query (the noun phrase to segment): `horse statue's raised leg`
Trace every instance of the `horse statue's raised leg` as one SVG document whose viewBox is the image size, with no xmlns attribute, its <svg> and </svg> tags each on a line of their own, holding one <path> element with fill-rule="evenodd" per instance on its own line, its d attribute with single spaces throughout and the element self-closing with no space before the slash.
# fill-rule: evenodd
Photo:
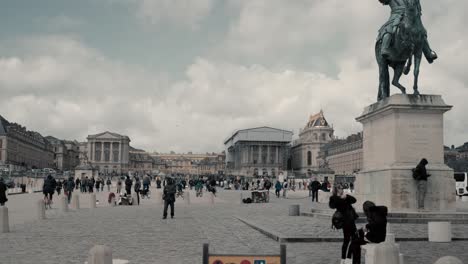
<svg viewBox="0 0 468 264">
<path fill-rule="evenodd" d="M 414 91 L 414 95 L 418 95 L 420 94 L 418 88 L 418 82 L 420 67 L 422 56 L 422 51 L 423 50 L 419 49 L 414 53 L 414 85 L 413 87 Z"/>
<path fill-rule="evenodd" d="M 394 68 L 394 77 L 393 75 L 392 85 L 393 85 L 400 89 L 403 94 L 406 94 L 406 89 L 403 85 L 399 83 L 399 81 L 403 73 L 403 72 L 405 65 L 406 62 L 404 62 L 397 64 Z"/>
</svg>

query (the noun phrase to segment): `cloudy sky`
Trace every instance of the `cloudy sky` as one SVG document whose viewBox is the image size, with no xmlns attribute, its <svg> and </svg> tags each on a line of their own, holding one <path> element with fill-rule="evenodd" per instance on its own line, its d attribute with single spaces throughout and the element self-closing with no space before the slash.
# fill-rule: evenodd
<svg viewBox="0 0 468 264">
<path fill-rule="evenodd" d="M 261 126 L 271 126 L 291 130 L 297 135 L 298 129 L 304 126 L 309 115 L 323 109 L 328 120 L 335 127 L 336 135 L 342 137 L 361 130 L 361 125 L 354 120 L 364 108 L 376 100 L 378 76 L 373 50 L 377 30 L 388 17 L 390 11 L 375 0 L 344 1 L 339 0 L 40 0 L 2 1 L 0 12 L 0 115 L 47 136 L 84 141 L 87 135 L 108 130 L 130 136 L 133 146 L 151 151 L 201 152 L 222 151 L 224 139 L 236 129 Z M 432 45 L 441 58 L 432 65 L 423 62 L 419 87 L 425 94 L 442 94 L 446 102 L 455 106 L 445 117 L 445 145 L 459 145 L 468 140 L 468 89 L 468 76 L 464 67 L 468 57 L 468 0 L 422 0 L 423 18 Z M 403 82 L 411 91 L 412 78 L 406 77 Z"/>
</svg>

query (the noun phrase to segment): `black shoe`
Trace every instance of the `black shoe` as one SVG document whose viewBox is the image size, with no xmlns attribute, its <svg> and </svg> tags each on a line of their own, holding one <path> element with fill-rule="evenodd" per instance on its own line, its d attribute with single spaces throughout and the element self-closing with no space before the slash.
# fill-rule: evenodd
<svg viewBox="0 0 468 264">
<path fill-rule="evenodd" d="M 167 219 L 167 216 L 164 216 L 162 219 L 165 220 L 163 219 Z"/>
<path fill-rule="evenodd" d="M 173 217 L 175 216 L 171 216 L 171 219 L 175 218 Z"/>
</svg>

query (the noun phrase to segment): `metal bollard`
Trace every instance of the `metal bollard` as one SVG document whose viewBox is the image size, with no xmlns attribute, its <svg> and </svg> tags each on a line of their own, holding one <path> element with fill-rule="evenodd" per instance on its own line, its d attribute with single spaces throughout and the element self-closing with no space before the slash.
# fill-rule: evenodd
<svg viewBox="0 0 468 264">
<path fill-rule="evenodd" d="M 41 199 L 37 201 L 37 216 L 39 220 L 42 220 L 46 218 L 45 211 L 45 205 L 44 200 Z"/>
<path fill-rule="evenodd" d="M 72 196 L 72 207 L 77 210 L 81 209 L 80 208 L 79 198 L 79 194 L 76 194 Z"/>
<path fill-rule="evenodd" d="M 88 256 L 88 264 L 112 264 L 113 261 L 112 256 L 112 251 L 110 247 L 103 245 L 96 245 L 89 251 Z"/>
<path fill-rule="evenodd" d="M 0 233 L 7 233 L 10 231 L 9 226 L 9 221 L 8 208 L 5 206 L 0 206 Z"/>
<path fill-rule="evenodd" d="M 437 260 L 434 264 L 463 264 L 463 262 L 459 259 L 455 257 L 451 256 L 446 256 Z"/>
<path fill-rule="evenodd" d="M 96 194 L 92 193 L 90 196 L 90 208 L 96 208 Z"/>
<path fill-rule="evenodd" d="M 60 200 L 61 206 L 61 211 L 64 212 L 68 212 L 68 197 L 64 195 L 60 197 L 62 198 Z"/>
<path fill-rule="evenodd" d="M 289 208 L 289 216 L 299 216 L 300 214 L 300 206 L 298 205 L 290 205 Z"/>
</svg>

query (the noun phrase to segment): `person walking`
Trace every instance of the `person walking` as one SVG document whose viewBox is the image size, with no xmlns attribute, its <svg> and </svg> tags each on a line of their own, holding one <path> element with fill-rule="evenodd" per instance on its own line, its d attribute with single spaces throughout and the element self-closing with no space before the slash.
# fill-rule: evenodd
<svg viewBox="0 0 468 264">
<path fill-rule="evenodd" d="M 127 174 L 125 182 L 125 187 L 126 193 L 129 197 L 131 194 L 131 188 L 133 184 L 133 183 L 129 176 Z"/>
<path fill-rule="evenodd" d="M 425 197 L 427 190 L 427 183 L 428 177 L 432 176 L 431 175 L 427 173 L 426 166 L 428 163 L 427 159 L 423 158 L 416 167 L 413 171 L 413 177 L 417 182 L 417 189 L 418 205 L 418 209 L 423 211 L 424 207 L 424 203 Z"/>
<path fill-rule="evenodd" d="M 96 189 L 96 192 L 99 192 L 100 190 L 101 184 L 101 180 L 99 177 L 96 181 L 95 185 Z"/>
<path fill-rule="evenodd" d="M 167 216 L 168 212 L 167 212 L 169 205 L 171 208 L 171 218 L 174 218 L 174 208 L 176 189 L 176 185 L 173 179 L 172 178 L 168 178 L 166 179 L 167 183 L 164 187 L 163 191 L 164 209 L 163 215 L 163 219 L 167 219 Z"/>
<path fill-rule="evenodd" d="M 151 185 L 151 180 L 149 176 L 147 175 L 146 174 L 143 178 L 143 190 L 144 194 L 148 192 L 147 191 L 149 190 L 150 183 Z"/>
<path fill-rule="evenodd" d="M 77 178 L 75 182 L 75 187 L 76 189 L 80 188 L 80 190 L 82 190 L 81 187 L 81 182 L 80 178 Z"/>
<path fill-rule="evenodd" d="M 5 204 L 8 200 L 6 196 L 7 189 L 8 189 L 5 183 L 3 178 L 1 176 L 0 179 L 0 206 L 4 206 Z"/>
<path fill-rule="evenodd" d="M 321 185 L 319 181 L 318 181 L 316 177 L 313 179 L 315 180 L 310 183 L 310 187 L 312 192 L 312 202 L 318 202 L 318 192 L 321 187 Z"/>
<path fill-rule="evenodd" d="M 110 178 L 107 178 L 106 184 L 107 186 L 108 192 L 110 192 L 111 185 L 112 183 Z"/>
<path fill-rule="evenodd" d="M 288 183 L 287 179 L 285 180 L 284 181 L 284 182 L 282 186 L 283 194 L 283 198 L 286 198 L 288 189 Z"/>
<path fill-rule="evenodd" d="M 43 188 L 44 199 L 46 202 L 46 207 L 48 206 L 50 209 L 51 207 L 52 202 L 53 198 L 53 195 L 55 191 L 57 183 L 50 173 L 44 181 Z"/>
<path fill-rule="evenodd" d="M 117 188 L 116 193 L 119 194 L 121 193 L 122 185 L 122 181 L 119 176 L 117 183 Z"/>
<path fill-rule="evenodd" d="M 92 178 L 88 180 L 88 189 L 89 193 L 93 193 L 93 192 L 95 181 L 94 177 L 92 177 Z"/>
<path fill-rule="evenodd" d="M 73 181 L 73 177 L 68 177 L 70 178 L 66 181 L 65 181 L 63 185 L 65 194 L 67 196 L 68 204 L 70 204 L 72 195 L 73 190 L 74 192 L 75 186 L 75 182 Z"/>
<path fill-rule="evenodd" d="M 356 228 L 355 220 L 357 219 L 357 215 L 352 205 L 352 204 L 356 203 L 356 199 L 352 196 L 344 193 L 342 188 L 337 186 L 333 188 L 333 193 L 329 201 L 329 206 L 331 209 L 335 209 L 340 213 L 341 217 L 340 221 L 342 225 L 343 233 L 343 242 L 341 250 L 341 264 L 346 264 L 347 251 L 351 241 L 355 238 Z"/>
<path fill-rule="evenodd" d="M 63 183 L 60 179 L 57 183 L 56 189 L 58 196 L 60 196 L 63 184 Z"/>
<path fill-rule="evenodd" d="M 278 179 L 275 184 L 275 194 L 277 198 L 280 198 L 280 192 L 282 188 L 282 185 Z"/>
<path fill-rule="evenodd" d="M 366 216 L 368 223 L 362 228 L 357 231 L 357 236 L 351 243 L 348 253 L 347 257 L 348 261 L 352 258 L 352 264 L 361 264 L 361 246 L 370 243 L 380 243 L 385 241 L 386 237 L 387 216 L 388 212 L 388 208 L 385 206 L 376 206 L 372 201 L 367 201 L 363 203 L 363 210 Z"/>
<path fill-rule="evenodd" d="M 134 186 L 134 190 L 136 194 L 137 198 L 137 203 L 139 206 L 140 202 L 140 195 L 141 187 L 141 183 L 138 177 L 136 177 L 136 181 Z"/>
<path fill-rule="evenodd" d="M 105 183 L 103 178 L 98 179 L 100 180 L 101 188 L 101 192 L 103 192 Z"/>
</svg>

